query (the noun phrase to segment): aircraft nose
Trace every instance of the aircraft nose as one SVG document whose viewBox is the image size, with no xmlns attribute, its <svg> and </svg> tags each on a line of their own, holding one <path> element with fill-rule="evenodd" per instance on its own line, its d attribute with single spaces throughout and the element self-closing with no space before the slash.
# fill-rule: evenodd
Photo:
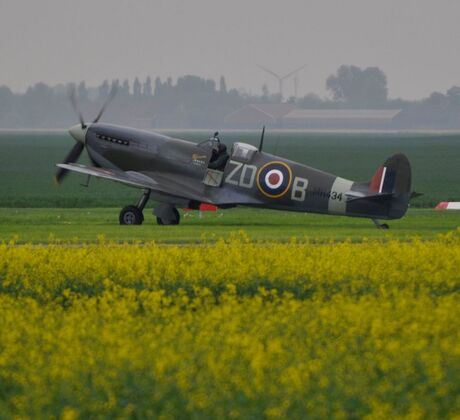
<svg viewBox="0 0 460 420">
<path fill-rule="evenodd" d="M 89 128 L 85 127 L 83 129 L 82 125 L 78 124 L 69 128 L 68 133 L 77 141 L 83 143 L 85 143 L 85 139 L 87 130 Z"/>
</svg>

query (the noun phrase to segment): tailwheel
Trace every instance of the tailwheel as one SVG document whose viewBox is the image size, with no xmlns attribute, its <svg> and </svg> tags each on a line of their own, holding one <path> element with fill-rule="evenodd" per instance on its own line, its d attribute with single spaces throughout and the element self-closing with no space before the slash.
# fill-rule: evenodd
<svg viewBox="0 0 460 420">
<path fill-rule="evenodd" d="M 180 222 L 180 215 L 179 211 L 175 208 L 173 208 L 170 217 L 166 218 L 156 217 L 157 223 L 159 225 L 178 225 Z"/>
<path fill-rule="evenodd" d="M 120 213 L 119 217 L 119 221 L 120 225 L 140 225 L 144 222 L 144 217 L 142 211 L 138 207 L 133 205 L 130 205 L 123 208 Z"/>
<path fill-rule="evenodd" d="M 372 220 L 374 224 L 378 229 L 387 230 L 389 229 L 389 225 L 385 223 L 381 223 L 376 219 L 372 219 Z"/>
</svg>

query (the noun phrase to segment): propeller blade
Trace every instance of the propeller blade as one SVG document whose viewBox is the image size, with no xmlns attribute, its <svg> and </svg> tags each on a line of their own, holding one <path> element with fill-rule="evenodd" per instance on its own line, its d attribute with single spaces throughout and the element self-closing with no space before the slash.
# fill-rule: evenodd
<svg viewBox="0 0 460 420">
<path fill-rule="evenodd" d="M 75 87 L 73 86 L 70 91 L 70 96 L 69 94 L 70 100 L 70 101 L 75 112 L 78 115 L 80 123 L 82 128 L 84 128 L 86 127 L 83 116 L 81 112 L 78 107 L 77 100 L 76 101 Z"/>
<path fill-rule="evenodd" d="M 102 107 L 100 111 L 94 120 L 93 123 L 97 123 L 102 116 L 106 109 L 110 103 L 114 98 L 117 92 L 117 90 L 115 86 L 113 86 L 106 101 Z"/>
<path fill-rule="evenodd" d="M 73 147 L 65 158 L 63 163 L 67 164 L 68 163 L 75 163 L 78 159 L 82 152 L 84 148 L 84 144 L 80 142 L 77 142 Z M 58 184 L 62 182 L 62 180 L 68 172 L 68 170 L 62 168 L 58 168 L 55 175 L 55 180 Z"/>
</svg>

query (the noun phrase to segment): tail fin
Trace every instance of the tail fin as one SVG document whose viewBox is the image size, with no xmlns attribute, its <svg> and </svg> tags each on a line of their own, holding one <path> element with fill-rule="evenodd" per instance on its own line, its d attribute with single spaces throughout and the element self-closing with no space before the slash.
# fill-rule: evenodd
<svg viewBox="0 0 460 420">
<path fill-rule="evenodd" d="M 395 187 L 396 172 L 384 165 L 379 167 L 375 173 L 369 185 L 369 192 L 374 193 L 382 193 L 384 194 L 393 193 L 394 185 Z"/>
<path fill-rule="evenodd" d="M 389 218 L 399 218 L 403 216 L 407 210 L 410 197 L 411 185 L 411 167 L 409 161 L 405 155 L 401 154 L 395 154 L 386 160 L 384 164 L 378 168 L 368 185 L 369 193 L 374 194 L 391 194 L 391 201 L 389 213 Z"/>
</svg>

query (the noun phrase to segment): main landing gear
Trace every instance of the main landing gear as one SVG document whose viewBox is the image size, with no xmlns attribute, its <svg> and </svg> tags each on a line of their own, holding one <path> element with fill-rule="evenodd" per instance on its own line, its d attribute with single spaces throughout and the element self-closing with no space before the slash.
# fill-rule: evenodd
<svg viewBox="0 0 460 420">
<path fill-rule="evenodd" d="M 164 203 L 161 203 L 157 206 L 156 206 L 153 212 L 156 217 L 157 224 L 162 225 L 178 225 L 180 221 L 180 215 L 177 209 L 173 205 Z"/>
<path fill-rule="evenodd" d="M 388 230 L 389 229 L 389 225 L 385 223 L 381 223 L 376 219 L 372 219 L 373 222 L 378 229 Z"/>
<path fill-rule="evenodd" d="M 144 192 L 137 205 L 130 205 L 123 208 L 120 213 L 119 218 L 119 223 L 122 225 L 141 225 L 144 220 L 143 211 L 147 202 L 148 202 L 150 195 L 150 190 L 146 189 Z"/>
<path fill-rule="evenodd" d="M 123 208 L 120 213 L 119 218 L 119 223 L 122 225 L 141 225 L 144 220 L 143 211 L 150 197 L 150 190 L 146 189 L 144 192 L 137 205 L 130 205 Z M 156 206 L 153 212 L 159 225 L 178 225 L 180 221 L 180 214 L 173 204 L 161 203 Z"/>
<path fill-rule="evenodd" d="M 120 213 L 119 218 L 119 223 L 122 225 L 140 225 L 144 222 L 144 217 L 142 211 L 138 207 L 133 205 L 130 205 L 123 208 Z"/>
</svg>

